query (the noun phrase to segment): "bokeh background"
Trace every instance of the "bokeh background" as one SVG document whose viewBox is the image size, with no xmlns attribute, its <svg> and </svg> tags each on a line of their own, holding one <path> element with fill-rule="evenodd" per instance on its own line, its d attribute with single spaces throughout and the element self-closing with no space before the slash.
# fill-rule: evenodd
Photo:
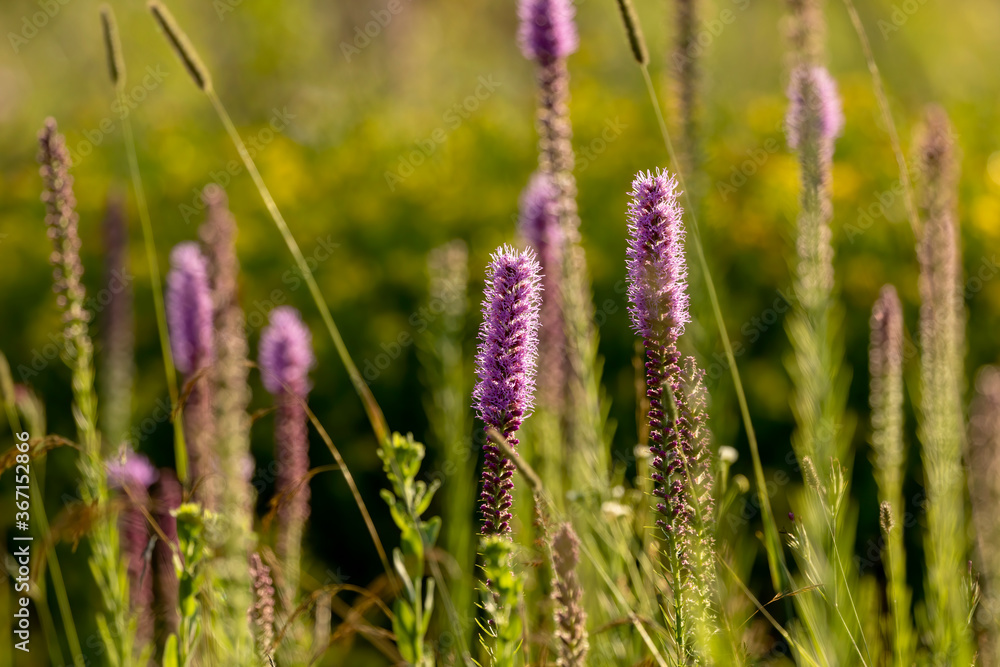
<svg viewBox="0 0 1000 667">
<path fill-rule="evenodd" d="M 256 160 L 305 255 L 317 258 L 315 273 L 347 344 L 393 428 L 429 441 L 415 345 L 397 345 L 401 334 L 419 335 L 412 317 L 427 300 L 425 261 L 428 250 L 453 238 L 465 239 L 470 249 L 470 307 L 467 353 L 472 354 L 484 263 L 498 244 L 514 241 L 518 196 L 536 164 L 534 68 L 517 50 L 514 1 L 401 0 L 402 10 L 380 26 L 387 0 L 173 0 L 170 6 L 195 43 L 244 138 L 256 137 Z M 51 431 L 73 437 L 68 371 L 58 359 L 45 359 L 47 346 L 59 330 L 36 162 L 36 132 L 49 114 L 58 120 L 72 151 L 88 292 L 102 289 L 102 222 L 109 196 L 127 194 L 135 310 L 137 373 L 132 421 L 140 424 L 166 395 L 145 258 L 129 184 L 125 152 L 94 0 L 4 0 L 0 9 L 0 343 L 15 372 L 45 399 Z M 782 132 L 787 74 L 781 2 L 761 0 L 710 0 L 702 3 L 702 157 L 697 208 L 768 473 L 792 471 L 789 441 L 792 423 L 781 300 L 790 287 L 789 263 L 797 211 L 798 171 Z M 226 173 L 238 157 L 206 98 L 196 89 L 139 0 L 115 0 L 129 74 L 129 105 L 162 268 L 174 243 L 196 238 L 198 192 L 211 181 L 225 187 L 239 224 L 241 292 L 254 352 L 263 316 L 280 300 L 300 308 L 313 330 L 317 357 L 311 405 L 346 457 L 389 548 L 397 534 L 376 491 L 386 483 L 365 416 L 288 253 L 245 171 Z M 865 0 L 860 7 L 907 154 L 924 104 L 938 102 L 951 114 L 963 154 L 959 199 L 969 324 L 967 372 L 1000 359 L 1000 124 L 1000 5 L 993 1 Z M 636 441 L 634 347 L 623 291 L 626 195 L 634 172 L 668 164 L 639 70 L 633 64 L 613 0 L 578 1 L 581 47 L 569 60 L 582 230 L 593 280 L 604 372 L 617 450 L 627 453 Z M 860 516 L 858 553 L 877 535 L 877 504 L 867 459 L 867 325 L 870 308 L 882 283 L 894 282 L 901 294 L 912 338 L 919 305 L 913 235 L 905 217 L 898 173 L 858 41 L 840 1 L 827 4 L 829 62 L 843 96 L 847 127 L 836 148 L 833 195 L 837 276 L 843 311 L 856 449 L 855 490 Z M 320 584 L 336 578 L 364 586 L 379 574 L 378 558 L 340 475 L 328 471 L 312 480 L 313 514 L 307 537 L 307 574 Z M 749 472 L 749 457 L 714 324 L 705 305 L 696 303 L 690 338 L 709 374 L 716 439 L 739 449 L 738 471 Z M 672 5 L 666 0 L 635 0 L 652 54 L 652 71 L 673 128 L 677 125 L 670 63 Z M 95 596 L 82 547 L 64 543 L 58 549 L 81 636 L 92 635 Z M 49 454 L 44 482 L 49 516 L 57 518 L 75 489 L 75 455 L 68 449 Z M 163 421 L 136 446 L 160 465 L 172 465 L 171 425 Z M 254 424 L 254 453 L 261 471 L 273 460 L 270 417 Z M 11 475 L 0 481 L 0 531 L 13 520 Z M 913 455 L 908 497 L 919 497 L 920 461 Z M 332 462 L 318 437 L 312 447 L 313 466 Z M 774 485 L 776 514 L 785 516 L 787 487 Z M 254 377 L 254 409 L 269 403 Z M 428 475 L 442 458 L 430 441 Z M 918 572 L 920 544 L 914 540 L 909 563 Z M 272 493 L 268 484 L 259 497 L 262 509 Z"/>
</svg>

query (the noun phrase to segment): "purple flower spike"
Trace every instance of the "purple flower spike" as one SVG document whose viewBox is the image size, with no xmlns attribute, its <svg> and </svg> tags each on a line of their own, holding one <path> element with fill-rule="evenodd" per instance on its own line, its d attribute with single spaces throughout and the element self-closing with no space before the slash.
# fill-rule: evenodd
<svg viewBox="0 0 1000 667">
<path fill-rule="evenodd" d="M 627 256 L 630 309 L 634 327 L 643 339 L 647 382 L 649 445 L 653 459 L 650 466 L 659 517 L 657 521 L 677 562 L 686 601 L 696 613 L 707 613 L 712 574 L 712 480 L 703 371 L 698 369 L 693 358 L 682 358 L 676 344 L 685 324 L 689 321 L 683 229 L 676 180 L 660 170 L 655 174 L 639 172 L 634 181 L 627 213 L 630 234 Z"/>
<path fill-rule="evenodd" d="M 629 236 L 627 258 L 629 310 L 636 331 L 643 339 L 655 341 L 662 345 L 674 344 L 689 321 L 687 287 L 687 271 L 684 256 L 684 231 L 681 218 L 683 211 L 678 202 L 677 181 L 665 172 L 657 170 L 656 174 L 640 172 L 632 182 L 632 200 L 628 203 Z"/>
<path fill-rule="evenodd" d="M 541 282 L 540 267 L 532 250 L 519 251 L 504 245 L 492 255 L 487 270 L 483 304 L 484 319 L 479 332 L 480 343 L 476 363 L 479 380 L 473 392 L 473 400 L 479 416 L 484 423 L 502 433 L 512 447 L 518 444 L 515 434 L 523 420 L 532 411 L 537 357 Z M 504 534 L 509 532 L 513 464 L 503 456 L 496 446 L 488 442 L 484 445 L 485 463 L 482 475 L 483 487 L 480 498 L 483 515 L 482 534 Z"/>
<path fill-rule="evenodd" d="M 821 146 L 832 154 L 832 141 L 841 134 L 844 124 L 844 119 L 836 83 L 827 70 L 822 66 L 809 67 L 801 66 L 793 70 L 787 93 L 790 103 L 786 119 L 787 140 L 791 149 L 798 149 L 803 141 L 812 135 L 818 138 Z"/>
<path fill-rule="evenodd" d="M 140 489 L 144 491 L 154 484 L 159 479 L 159 474 L 145 455 L 129 452 L 124 461 L 117 460 L 108 464 L 107 476 L 109 487 L 117 488 Z"/>
<path fill-rule="evenodd" d="M 264 387 L 276 397 L 277 409 L 275 419 L 276 459 L 279 463 L 276 491 L 280 500 L 277 513 L 279 524 L 277 549 L 279 558 L 285 565 L 285 575 L 283 583 L 283 597 L 290 604 L 295 600 L 298 584 L 303 530 L 310 511 L 308 424 L 305 403 L 309 388 L 308 373 L 315 363 L 311 343 L 311 335 L 296 309 L 285 306 L 271 310 L 270 322 L 261 335 L 259 361 Z"/>
<path fill-rule="evenodd" d="M 262 332 L 260 346 L 260 363 L 263 383 L 268 392 L 277 396 L 288 389 L 300 396 L 305 396 L 309 390 L 308 372 L 315 364 L 311 342 L 311 333 L 302 321 L 298 311 L 291 307 L 277 307 L 270 313 L 270 325 Z"/>
<path fill-rule="evenodd" d="M 541 283 L 545 298 L 542 303 L 540 315 L 541 325 L 539 352 L 540 363 L 547 370 L 539 380 L 539 400 L 542 405 L 555 410 L 561 410 L 563 389 L 566 372 L 566 340 L 563 319 L 563 288 L 562 284 L 564 235 L 559 220 L 559 190 L 545 172 L 535 172 L 521 197 L 520 204 L 519 234 L 536 251 L 543 275 Z"/>
<path fill-rule="evenodd" d="M 519 0 L 518 15 L 520 22 L 518 36 L 520 48 L 525 57 L 544 65 L 558 59 L 564 58 L 574 52 L 578 46 L 578 37 L 574 19 L 575 11 L 571 0 Z"/>
<path fill-rule="evenodd" d="M 192 241 L 176 245 L 171 254 L 171 270 L 167 277 L 167 289 L 166 308 L 172 349 L 176 368 L 185 374 L 191 374 L 210 364 L 213 356 L 213 309 L 206 260 L 197 244 Z"/>
</svg>

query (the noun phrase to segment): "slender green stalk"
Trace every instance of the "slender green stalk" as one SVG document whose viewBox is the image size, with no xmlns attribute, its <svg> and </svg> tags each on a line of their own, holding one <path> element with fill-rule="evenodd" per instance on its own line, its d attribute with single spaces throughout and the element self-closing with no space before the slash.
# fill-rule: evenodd
<svg viewBox="0 0 1000 667">
<path fill-rule="evenodd" d="M 141 225 L 150 280 L 162 358 L 174 423 L 174 441 L 176 473 L 182 483 L 187 481 L 187 452 L 185 444 L 182 411 L 178 409 L 179 392 L 177 378 L 170 345 L 163 299 L 163 292 L 151 221 L 143 184 L 129 115 L 125 114 L 121 120 L 131 179 Z M 115 90 L 116 103 L 122 108 L 127 108 L 125 101 L 126 70 L 113 10 L 105 4 L 101 9 L 105 40 L 111 77 Z"/>
<path fill-rule="evenodd" d="M 871 75 L 875 94 L 882 118 L 889 136 L 891 145 L 899 170 L 901 184 L 904 191 L 904 202 L 906 207 L 908 219 L 915 237 L 919 239 L 921 226 L 915 200 L 914 191 L 907 163 L 902 150 L 896 126 L 891 111 L 881 75 L 877 65 L 863 24 L 852 0 L 843 0 L 847 9 L 853 26 L 859 38 L 869 71 Z"/>
<path fill-rule="evenodd" d="M 324 323 L 333 341 L 337 352 L 345 366 L 356 391 L 361 399 L 377 440 L 382 444 L 389 436 L 389 430 L 384 417 L 369 388 L 352 360 L 313 274 L 290 230 L 261 176 L 251 156 L 218 95 L 211 88 L 205 91 L 236 148 L 254 183 L 265 205 L 295 261 L 319 310 Z"/>
</svg>

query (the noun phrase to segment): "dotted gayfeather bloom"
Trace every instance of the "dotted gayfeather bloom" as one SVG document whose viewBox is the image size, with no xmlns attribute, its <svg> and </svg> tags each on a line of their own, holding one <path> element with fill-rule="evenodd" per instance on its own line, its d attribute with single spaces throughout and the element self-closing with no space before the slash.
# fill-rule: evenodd
<svg viewBox="0 0 1000 667">
<path fill-rule="evenodd" d="M 565 58 L 578 48 L 578 37 L 574 19 L 575 11 L 571 0 L 520 0 L 518 7 L 518 16 L 520 20 L 518 39 L 521 50 L 525 57 L 545 65 L 557 59 Z"/>
<path fill-rule="evenodd" d="M 176 246 L 170 254 L 171 269 L 167 276 L 166 310 L 171 345 L 176 366 L 193 383 L 184 406 L 185 439 L 187 444 L 193 477 L 199 480 L 197 486 L 199 498 L 206 508 L 215 510 L 221 481 L 218 471 L 211 384 L 209 374 L 205 371 L 214 361 L 213 314 L 207 262 L 196 242 L 184 242 Z"/>
<path fill-rule="evenodd" d="M 263 563 L 258 553 L 252 553 L 250 557 L 249 573 L 253 588 L 253 604 L 249 610 L 249 617 L 255 633 L 255 638 L 261 657 L 268 661 L 274 637 L 274 626 L 275 590 L 269 567 Z"/>
<path fill-rule="evenodd" d="M 891 502 L 894 514 L 901 516 L 904 509 L 897 498 L 902 489 L 903 464 L 902 421 L 903 417 L 902 356 L 903 334 L 901 305 L 894 286 L 886 285 L 882 289 L 873 309 L 871 319 L 871 342 L 869 360 L 871 380 L 870 403 L 872 411 L 873 447 L 876 456 L 875 467 L 880 486 L 884 486 L 884 498 Z"/>
<path fill-rule="evenodd" d="M 520 204 L 519 234 L 535 250 L 542 272 L 541 286 L 545 297 L 542 302 L 540 313 L 541 326 L 539 348 L 540 366 L 546 370 L 539 379 L 539 395 L 540 403 L 559 414 L 562 400 L 566 370 L 566 339 L 563 319 L 562 288 L 562 263 L 563 237 L 558 217 L 558 190 L 546 174 L 537 171 L 522 194 Z"/>
<path fill-rule="evenodd" d="M 225 193 L 219 186 L 211 185 L 204 190 L 203 198 L 207 206 L 207 216 L 198 233 L 204 246 L 214 311 L 214 364 L 211 375 L 220 474 L 225 483 L 220 485 L 219 514 L 222 537 L 216 573 L 226 591 L 227 615 L 232 618 L 250 604 L 250 583 L 246 565 L 246 553 L 253 547 L 252 512 L 254 493 L 246 474 L 246 462 L 250 455 L 250 420 L 248 409 L 251 396 L 248 380 L 249 371 L 248 358 L 249 352 L 244 325 L 244 316 L 239 304 L 237 285 L 239 263 L 235 248 L 236 222 L 229 210 Z M 248 633 L 234 627 L 232 638 L 234 644 L 241 645 L 249 641 Z M 247 636 L 238 638 L 236 631 Z"/>
<path fill-rule="evenodd" d="M 158 481 L 152 486 L 152 516 L 168 542 L 157 539 L 153 548 L 152 569 L 153 573 L 155 637 L 156 645 L 161 650 L 169 636 L 178 632 L 179 620 L 178 610 L 179 598 L 178 580 L 173 559 L 174 549 L 178 548 L 178 539 L 176 518 L 170 513 L 179 507 L 182 501 L 182 488 L 172 470 L 161 469 Z"/>
<path fill-rule="evenodd" d="M 684 231 L 681 219 L 683 211 L 678 202 L 677 182 L 665 172 L 639 173 L 632 184 L 632 200 L 628 203 L 629 236 L 627 256 L 629 310 L 635 327 L 644 340 L 657 341 L 663 344 L 674 344 L 689 321 L 687 287 L 687 270 L 684 255 Z"/>
<path fill-rule="evenodd" d="M 786 118 L 786 133 L 789 146 L 798 151 L 802 184 L 798 225 L 797 248 L 799 261 L 797 271 L 799 297 L 806 309 L 823 307 L 833 287 L 833 252 L 829 222 L 832 215 L 829 192 L 835 139 L 842 131 L 844 120 L 835 82 L 825 68 L 800 66 L 793 70 L 788 90 L 789 106 Z"/>
<path fill-rule="evenodd" d="M 844 119 L 838 94 L 836 82 L 825 68 L 820 66 L 808 67 L 801 66 L 793 70 L 787 93 L 790 103 L 786 119 L 787 138 L 789 146 L 794 149 L 800 149 L 804 141 L 817 139 L 821 142 L 832 143 L 843 131 Z"/>
<path fill-rule="evenodd" d="M 262 380 L 266 390 L 275 397 L 277 405 L 275 424 L 276 457 L 279 464 L 276 489 L 280 499 L 277 515 L 279 523 L 278 554 L 286 569 L 285 585 L 283 589 L 286 604 L 293 604 L 298 585 L 298 575 L 303 527 L 309 513 L 310 488 L 307 479 L 309 468 L 307 417 L 304 404 L 310 387 L 308 373 L 315 363 L 311 343 L 311 334 L 294 307 L 277 307 L 270 313 L 270 323 L 261 334 L 259 358 Z"/>
<path fill-rule="evenodd" d="M 167 278 L 167 290 L 166 305 L 171 345 L 175 364 L 178 370 L 187 375 L 192 375 L 211 363 L 214 355 L 212 305 L 207 262 L 198 245 L 193 242 L 185 242 L 177 245 L 170 254 L 171 270 Z"/>
<path fill-rule="evenodd" d="M 960 621 L 968 614 L 968 601 L 962 594 L 967 548 L 962 453 L 963 420 L 961 398 L 964 317 L 960 286 L 961 275 L 956 206 L 957 167 L 951 127 L 945 112 L 937 107 L 928 110 L 924 134 L 919 143 L 919 169 L 926 220 L 917 253 L 920 264 L 919 286 L 921 295 L 920 328 L 922 399 L 919 429 L 927 488 L 928 614 L 937 620 L 931 646 L 935 660 L 957 664 L 969 661 L 972 649 L 967 624 Z"/>
<path fill-rule="evenodd" d="M 553 538 L 551 548 L 553 568 L 555 579 L 552 596 L 555 603 L 555 634 L 558 642 L 556 663 L 558 667 L 584 667 L 589 646 L 586 625 L 587 614 L 583 606 L 583 592 L 576 570 L 579 560 L 579 541 L 570 523 L 564 523 Z"/>
<path fill-rule="evenodd" d="M 788 0 L 789 16 L 787 31 L 792 47 L 792 54 L 795 64 L 803 64 L 810 65 L 820 62 L 822 57 L 825 34 L 825 25 L 822 8 L 822 0 Z"/>
<path fill-rule="evenodd" d="M 523 54 L 538 63 L 536 72 L 538 95 L 536 123 L 539 140 L 539 171 L 547 175 L 558 192 L 556 211 L 562 235 L 561 266 L 557 273 L 546 268 L 546 275 L 557 275 L 563 286 L 558 300 L 563 312 L 568 376 L 565 391 L 568 397 L 565 403 L 563 448 L 575 454 L 569 461 L 569 481 L 576 488 L 603 482 L 598 471 L 607 469 L 607 451 L 603 439 L 604 427 L 599 395 L 599 379 L 596 364 L 597 349 L 593 321 L 593 306 L 586 258 L 580 240 L 576 182 L 573 173 L 575 159 L 572 144 L 572 127 L 569 116 L 569 74 L 566 59 L 579 45 L 571 0 L 520 0 L 518 10 L 520 20 L 519 39 Z"/>
<path fill-rule="evenodd" d="M 682 223 L 676 181 L 664 172 L 638 174 L 633 182 L 632 199 L 628 206 L 629 242 L 627 253 L 630 311 L 633 325 L 642 338 L 646 352 L 647 396 L 649 400 L 649 437 L 657 508 L 662 516 L 656 523 L 663 529 L 669 544 L 675 586 L 683 590 L 687 618 L 709 614 L 708 603 L 714 571 L 714 547 L 710 525 L 713 512 L 711 467 L 702 373 L 690 358 L 683 361 L 675 343 L 689 319 Z"/>
<path fill-rule="evenodd" d="M 895 289 L 889 284 L 882 289 L 872 311 L 871 322 L 871 343 L 869 356 L 871 416 L 875 474 L 882 503 L 883 525 L 887 542 L 884 558 L 888 584 L 891 615 L 893 620 L 892 647 L 894 654 L 907 664 L 914 645 L 910 608 L 910 592 L 906 584 L 906 555 L 903 543 L 903 525 L 894 518 L 904 516 L 905 508 L 902 491 L 905 472 L 905 451 L 903 441 L 903 319 L 901 305 Z"/>
<path fill-rule="evenodd" d="M 505 245 L 494 253 L 487 268 L 483 305 L 483 320 L 479 334 L 480 343 L 476 363 L 479 380 L 473 392 L 473 400 L 480 419 L 489 427 L 495 428 L 515 447 L 518 443 L 515 435 L 522 422 L 532 411 L 537 355 L 540 301 L 540 267 L 532 250 L 519 252 Z M 485 463 L 482 475 L 481 508 L 483 515 L 482 534 L 505 534 L 509 532 L 513 463 L 506 459 L 495 445 L 488 442 L 484 445 Z"/>
<path fill-rule="evenodd" d="M 81 244 L 78 232 L 78 216 L 75 210 L 76 200 L 72 187 L 74 179 L 69 174 L 70 158 L 63 136 L 58 133 L 55 119 L 48 118 L 39 136 L 40 150 L 39 155 L 40 169 L 45 185 L 42 198 L 46 205 L 46 220 L 49 238 L 53 241 L 54 251 L 50 259 L 54 267 L 54 290 L 58 296 L 58 303 L 64 312 L 65 334 L 67 341 L 75 342 L 81 331 L 85 334 L 90 317 L 84 306 L 85 291 L 82 283 L 83 267 L 79 253 Z"/>
<path fill-rule="evenodd" d="M 152 608 L 154 588 L 151 561 L 147 554 L 153 533 L 143 512 L 150 507 L 149 487 L 156 482 L 159 474 L 144 455 L 129 452 L 123 461 L 116 461 L 108 465 L 107 475 L 109 487 L 120 489 L 123 494 L 124 508 L 119 517 L 119 530 L 121 538 L 121 550 L 125 559 L 129 581 L 130 607 L 138 619 L 137 634 L 142 644 L 153 638 L 153 612 Z"/>
</svg>

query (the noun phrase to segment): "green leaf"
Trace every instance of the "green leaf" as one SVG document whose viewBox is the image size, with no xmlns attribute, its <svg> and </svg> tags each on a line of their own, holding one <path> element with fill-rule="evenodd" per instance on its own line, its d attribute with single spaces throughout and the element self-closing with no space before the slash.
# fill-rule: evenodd
<svg viewBox="0 0 1000 667">
<path fill-rule="evenodd" d="M 414 663 L 417 659 L 417 653 L 415 648 L 417 639 L 415 614 L 412 607 L 403 599 L 397 599 L 394 605 L 393 631 L 396 635 L 398 649 L 403 658 L 409 663 Z"/>
<path fill-rule="evenodd" d="M 424 544 L 431 547 L 436 543 L 442 524 L 440 517 L 433 517 L 428 521 L 423 523 L 421 527 L 421 531 Z"/>
<path fill-rule="evenodd" d="M 178 648 L 178 639 L 176 634 L 171 634 L 165 643 L 162 667 L 179 667 Z"/>
</svg>

